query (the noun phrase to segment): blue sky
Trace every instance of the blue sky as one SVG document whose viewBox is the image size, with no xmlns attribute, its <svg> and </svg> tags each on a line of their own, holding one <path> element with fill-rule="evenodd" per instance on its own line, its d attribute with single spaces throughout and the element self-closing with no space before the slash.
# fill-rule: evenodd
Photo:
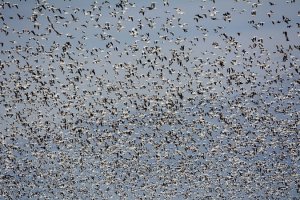
<svg viewBox="0 0 300 200">
<path fill-rule="evenodd" d="M 169 5 L 164 5 L 163 1 L 155 1 L 155 9 L 151 8 L 152 1 L 40 1 L 18 1 L 2 2 L 0 14 L 1 32 L 1 71 L 0 126 L 1 136 L 0 193 L 4 199 L 74 198 L 99 199 L 202 199 L 210 198 L 257 199 L 291 199 L 299 197 L 299 122 L 299 1 L 207 1 L 169 1 Z"/>
</svg>

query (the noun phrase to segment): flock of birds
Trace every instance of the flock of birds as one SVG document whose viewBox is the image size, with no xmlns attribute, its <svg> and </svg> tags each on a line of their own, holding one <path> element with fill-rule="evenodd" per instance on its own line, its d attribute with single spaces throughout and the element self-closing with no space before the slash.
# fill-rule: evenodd
<svg viewBox="0 0 300 200">
<path fill-rule="evenodd" d="M 282 1 L 243 0 L 161 1 L 156 2 L 127 0 L 109 1 L 49 1 L 45 0 L 8 2 L 3 0 L 0 4 L 0 45 L 1 49 L 0 60 L 0 134 L 0 198 L 9 199 L 300 199 L 299 98 L 299 52 L 300 20 L 299 1 L 294 0 Z"/>
</svg>

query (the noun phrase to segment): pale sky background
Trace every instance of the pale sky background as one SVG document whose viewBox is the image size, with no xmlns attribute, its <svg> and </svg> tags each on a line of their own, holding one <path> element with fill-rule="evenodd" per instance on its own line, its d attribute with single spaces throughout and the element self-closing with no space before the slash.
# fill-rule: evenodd
<svg viewBox="0 0 300 200">
<path fill-rule="evenodd" d="M 2 1 L 0 11 L 1 37 L 0 72 L 1 93 L 0 104 L 0 198 L 5 199 L 270 199 L 299 199 L 300 182 L 299 173 L 299 34 L 299 15 L 300 1 L 243 1 L 223 0 L 209 1 L 175 0 L 166 5 L 161 1 L 155 1 L 155 9 L 150 9 L 152 1 L 27 1 Z M 230 13 L 230 22 L 223 19 L 225 13 Z M 123 9 L 118 6 L 120 2 L 124 2 Z M 118 22 L 123 28 L 118 31 Z M 172 53 L 177 54 L 172 61 Z M 284 32 L 289 36 L 287 42 Z M 146 14 L 141 14 L 143 8 Z"/>
</svg>

